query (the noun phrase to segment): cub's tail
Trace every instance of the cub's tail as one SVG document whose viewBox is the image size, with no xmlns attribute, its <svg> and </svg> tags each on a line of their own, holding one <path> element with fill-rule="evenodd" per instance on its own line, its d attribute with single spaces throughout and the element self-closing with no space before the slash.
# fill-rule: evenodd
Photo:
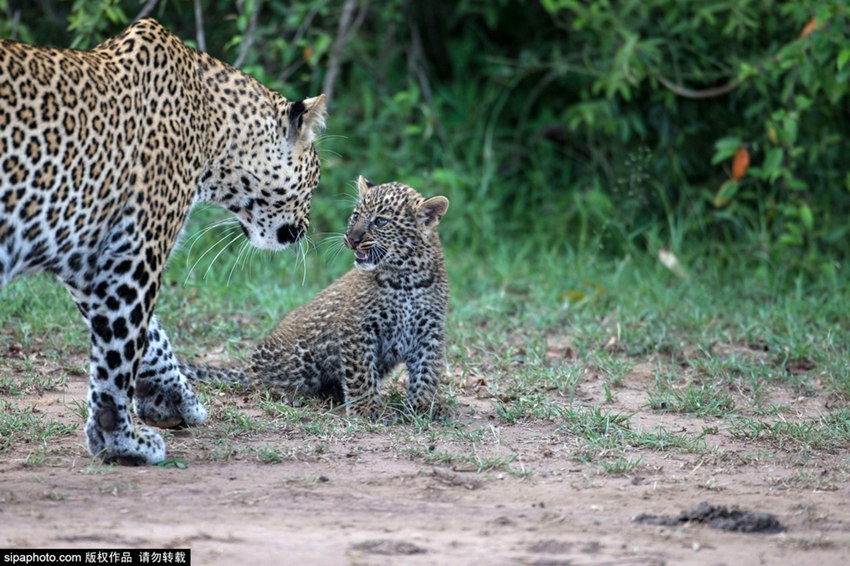
<svg viewBox="0 0 850 566">
<path fill-rule="evenodd" d="M 234 386 L 248 387 L 253 382 L 243 366 L 237 366 L 220 368 L 204 365 L 200 365 L 189 362 L 180 361 L 179 366 L 180 372 L 190 381 L 200 382 L 214 384 L 222 384 Z"/>
</svg>

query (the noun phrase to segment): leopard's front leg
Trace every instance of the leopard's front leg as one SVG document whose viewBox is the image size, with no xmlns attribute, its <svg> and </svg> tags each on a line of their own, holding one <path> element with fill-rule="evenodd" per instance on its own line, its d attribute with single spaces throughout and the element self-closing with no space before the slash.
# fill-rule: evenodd
<svg viewBox="0 0 850 566">
<path fill-rule="evenodd" d="M 133 403 L 136 414 L 148 425 L 164 428 L 178 428 L 200 424 L 206 420 L 208 413 L 179 369 L 178 362 L 173 353 L 168 339 L 157 318 L 153 316 L 147 332 L 147 345 L 137 378 Z"/>
<path fill-rule="evenodd" d="M 135 263 L 142 264 L 144 260 L 111 257 L 105 253 L 98 261 L 98 268 L 91 283 L 84 292 L 77 287 L 72 292 L 89 325 L 91 341 L 90 358 L 90 383 L 88 395 L 88 416 L 86 426 L 87 446 L 90 453 L 108 463 L 114 462 L 126 465 L 154 464 L 165 459 L 165 443 L 158 433 L 147 427 L 134 425 L 129 409 L 129 405 L 146 342 L 146 330 L 157 293 L 158 279 L 151 279 L 143 286 L 126 275 Z"/>
</svg>

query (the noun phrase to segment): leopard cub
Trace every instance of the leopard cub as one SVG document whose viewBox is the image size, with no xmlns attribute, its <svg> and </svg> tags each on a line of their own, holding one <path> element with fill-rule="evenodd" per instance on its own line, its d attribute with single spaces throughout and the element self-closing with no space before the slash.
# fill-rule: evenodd
<svg viewBox="0 0 850 566">
<path fill-rule="evenodd" d="M 190 379 L 260 384 L 272 390 L 293 391 L 330 398 L 345 405 L 349 414 L 375 418 L 382 410 L 380 383 L 401 361 L 406 364 L 408 379 L 407 401 L 416 412 L 434 415 L 438 385 L 443 366 L 445 319 L 449 289 L 442 250 L 436 227 L 450 204 L 443 195 L 425 199 L 414 189 L 399 182 L 375 185 L 360 177 L 358 181 L 359 201 L 350 218 L 344 237 L 345 245 L 354 251 L 355 266 L 306 304 L 290 312 L 255 350 L 247 367 L 222 370 L 185 364 L 180 368 Z"/>
</svg>

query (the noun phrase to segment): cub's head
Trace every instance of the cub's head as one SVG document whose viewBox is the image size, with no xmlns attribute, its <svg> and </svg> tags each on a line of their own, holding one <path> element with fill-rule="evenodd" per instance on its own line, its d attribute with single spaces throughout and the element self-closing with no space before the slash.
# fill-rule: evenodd
<svg viewBox="0 0 850 566">
<path fill-rule="evenodd" d="M 362 270 L 368 271 L 376 269 L 401 270 L 418 266 L 441 251 L 436 228 L 450 203 L 443 195 L 424 199 L 415 189 L 400 183 L 372 184 L 361 176 L 358 180 L 359 201 L 349 220 L 344 237 L 345 244 L 355 252 L 355 265 Z"/>
<path fill-rule="evenodd" d="M 201 178 L 201 199 L 215 202 L 228 209 L 238 218 L 243 231 L 253 245 L 262 249 L 280 250 L 299 239 L 309 226 L 310 201 L 320 177 L 320 162 L 312 141 L 325 124 L 325 95 L 291 102 L 275 92 L 266 90 L 257 83 L 235 85 L 233 89 L 216 88 L 219 92 L 230 92 L 234 100 L 228 104 L 226 109 L 219 109 L 223 115 L 222 121 L 212 123 L 212 128 L 221 130 L 210 132 L 214 141 L 210 152 L 216 156 Z M 241 92 L 235 86 L 242 86 Z"/>
</svg>

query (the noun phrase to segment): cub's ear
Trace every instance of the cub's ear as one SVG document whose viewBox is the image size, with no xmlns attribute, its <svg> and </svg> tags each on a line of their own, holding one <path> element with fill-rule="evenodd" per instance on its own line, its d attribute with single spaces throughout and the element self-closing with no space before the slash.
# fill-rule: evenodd
<svg viewBox="0 0 850 566">
<path fill-rule="evenodd" d="M 358 186 L 358 191 L 361 199 L 365 194 L 369 192 L 370 189 L 376 186 L 376 185 L 361 175 L 358 178 L 357 184 Z"/>
<path fill-rule="evenodd" d="M 439 222 L 441 218 L 446 212 L 449 206 L 449 200 L 442 196 L 435 196 L 424 201 L 419 207 L 417 217 L 420 223 L 427 227 L 435 227 Z"/>
<path fill-rule="evenodd" d="M 288 121 L 287 138 L 290 143 L 300 142 L 305 145 L 312 143 L 315 137 L 325 126 L 326 108 L 326 98 L 323 93 L 318 96 L 290 103 Z"/>
</svg>

